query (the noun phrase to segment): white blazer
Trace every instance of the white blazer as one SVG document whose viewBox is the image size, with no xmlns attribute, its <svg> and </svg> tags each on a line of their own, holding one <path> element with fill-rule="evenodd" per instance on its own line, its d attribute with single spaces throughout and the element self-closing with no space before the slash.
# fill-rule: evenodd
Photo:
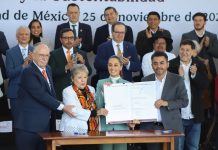
<svg viewBox="0 0 218 150">
<path fill-rule="evenodd" d="M 71 133 L 86 133 L 88 130 L 88 126 L 87 122 L 90 116 L 91 112 L 90 110 L 84 109 L 83 109 L 77 96 L 75 91 L 74 91 L 72 86 L 69 86 L 63 90 L 63 101 L 64 105 L 72 105 L 76 106 L 71 110 L 75 113 L 75 117 L 71 117 L 69 116 L 65 113 L 62 114 L 62 116 L 60 124 L 60 129 L 58 130 Z M 95 90 L 93 87 L 89 86 L 88 87 L 94 96 Z"/>
</svg>

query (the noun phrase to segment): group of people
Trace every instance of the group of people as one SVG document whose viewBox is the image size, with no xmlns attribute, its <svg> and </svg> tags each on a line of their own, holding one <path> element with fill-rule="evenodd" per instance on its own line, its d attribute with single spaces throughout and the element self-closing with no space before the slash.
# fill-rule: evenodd
<svg viewBox="0 0 218 150">
<path fill-rule="evenodd" d="M 92 33 L 90 25 L 79 22 L 80 10 L 78 4 L 72 3 L 67 6 L 67 15 L 70 21 L 57 26 L 55 38 L 55 48 L 51 51 L 51 45 L 48 39 L 43 38 L 42 25 L 39 20 L 32 20 L 28 27 L 24 26 L 19 27 L 16 32 L 17 45 L 9 49 L 4 33 L 0 31 L 0 53 L 6 55 L 6 68 L 0 58 L 1 72 L 4 79 L 9 78 L 7 96 L 10 100 L 11 109 L 13 120 L 13 126 L 15 130 L 16 146 L 17 150 L 44 150 L 45 144 L 38 134 L 40 132 L 48 132 L 56 129 L 55 124 L 56 119 L 61 119 L 59 130 L 65 132 L 76 132 L 84 134 L 90 131 L 102 130 L 102 131 L 134 129 L 136 124 L 140 124 L 138 129 L 171 129 L 185 133 L 184 137 L 176 138 L 175 143 L 176 149 L 181 150 L 198 150 L 200 141 L 201 131 L 201 126 L 205 118 L 205 108 L 211 108 L 213 101 L 214 79 L 216 75 L 215 65 L 213 59 L 218 57 L 218 43 L 216 35 L 205 30 L 206 21 L 206 17 L 204 13 L 197 13 L 193 16 L 194 30 L 182 35 L 178 57 L 171 53 L 173 40 L 169 31 L 160 27 L 160 16 L 158 12 L 153 11 L 148 13 L 147 18 L 148 27 L 144 30 L 138 33 L 135 45 L 133 43 L 133 33 L 131 27 L 124 24 L 118 21 L 118 11 L 113 7 L 107 7 L 104 12 L 104 16 L 107 23 L 96 29 L 93 45 L 92 43 Z M 106 124 L 106 117 L 109 112 L 105 107 L 103 86 L 119 83 L 135 82 L 133 81 L 155 81 L 156 85 L 156 100 L 154 105 L 158 113 L 158 120 L 155 122 L 140 123 L 137 119 L 131 122 L 120 124 Z M 93 72 L 86 54 L 92 50 L 96 55 L 94 65 L 97 74 L 92 77 L 91 86 L 87 85 L 88 77 Z M 105 144 L 98 147 L 102 150 L 127 150 L 127 144 Z M 141 147 L 153 150 L 161 149 L 161 144 L 147 144 Z M 133 77 L 132 72 L 140 72 L 139 77 Z M 91 146 L 81 148 L 88 149 L 92 149 Z"/>
</svg>

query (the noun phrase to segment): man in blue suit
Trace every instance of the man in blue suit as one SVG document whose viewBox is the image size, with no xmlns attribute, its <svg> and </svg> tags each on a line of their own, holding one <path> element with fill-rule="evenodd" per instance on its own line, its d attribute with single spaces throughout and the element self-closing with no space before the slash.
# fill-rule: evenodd
<svg viewBox="0 0 218 150">
<path fill-rule="evenodd" d="M 112 25 L 116 23 L 118 19 L 118 14 L 117 10 L 113 7 L 106 7 L 104 11 L 104 17 L 107 24 L 104 25 L 97 28 L 95 34 L 94 40 L 93 51 L 96 55 L 97 51 L 97 47 L 101 44 L 107 41 L 112 39 L 112 28 L 111 30 Z M 130 26 L 126 26 L 126 33 L 124 39 L 124 41 L 127 41 L 133 43 L 133 32 L 131 27 Z"/>
<path fill-rule="evenodd" d="M 20 77 L 24 68 L 32 61 L 32 53 L 33 47 L 32 47 L 28 44 L 30 39 L 30 31 L 28 27 L 22 26 L 18 28 L 16 32 L 16 37 L 18 41 L 18 44 L 10 49 L 6 51 L 6 67 L 7 75 L 9 79 L 9 83 L 8 88 L 7 95 L 10 100 L 11 111 L 12 113 L 12 117 L 14 117 L 15 113 L 15 108 L 17 95 L 18 85 L 20 81 Z"/>
<path fill-rule="evenodd" d="M 80 10 L 79 6 L 77 4 L 73 3 L 72 3 L 68 5 L 67 10 L 67 15 L 69 19 L 69 22 L 58 25 L 56 30 L 55 43 L 55 49 L 60 48 L 62 45 L 60 41 L 60 31 L 64 28 L 70 28 L 74 31 L 75 43 L 75 47 L 82 50 L 86 52 L 90 52 L 92 49 L 92 33 L 90 25 L 82 23 L 79 22 Z"/>
<path fill-rule="evenodd" d="M 117 55 L 121 57 L 124 66 L 121 74 L 125 80 L 132 81 L 132 72 L 136 72 L 140 70 L 141 64 L 137 55 L 137 51 L 135 47 L 132 43 L 124 41 L 123 41 L 125 36 L 126 30 L 125 24 L 121 23 L 122 22 L 118 22 L 112 25 L 112 40 L 104 43 L 99 46 L 97 50 L 96 58 L 95 59 L 94 66 L 99 74 L 99 79 L 104 79 L 109 77 L 108 69 L 107 68 L 107 64 L 109 57 L 113 55 Z"/>
<path fill-rule="evenodd" d="M 15 120 L 15 126 L 16 148 L 18 150 L 45 150 L 45 145 L 42 139 L 37 133 L 44 132 L 49 132 L 50 122 L 51 110 L 57 110 L 66 112 L 71 117 L 74 115 L 72 111 L 72 105 L 64 105 L 59 102 L 55 97 L 55 93 L 52 78 L 51 68 L 47 65 L 49 58 L 49 49 L 47 45 L 40 43 L 34 48 L 33 55 L 33 60 L 23 71 L 21 77 L 21 81 L 19 85 L 18 95 L 17 100 Z"/>
</svg>

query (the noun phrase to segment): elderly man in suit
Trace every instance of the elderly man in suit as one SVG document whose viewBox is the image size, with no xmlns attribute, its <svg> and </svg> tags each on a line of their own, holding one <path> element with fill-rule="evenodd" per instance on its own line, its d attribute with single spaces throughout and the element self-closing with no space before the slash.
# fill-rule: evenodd
<svg viewBox="0 0 218 150">
<path fill-rule="evenodd" d="M 205 65 L 199 60 L 196 58 L 192 57 L 192 52 L 195 47 L 194 43 L 190 40 L 185 40 L 181 42 L 179 52 L 179 56 L 174 59 L 173 58 L 170 62 L 169 71 L 173 73 L 175 73 L 182 77 L 183 77 L 185 83 L 185 87 L 187 90 L 189 103 L 187 107 L 181 109 L 182 120 L 183 122 L 183 126 L 185 134 L 185 138 L 183 138 L 183 142 L 181 144 L 181 149 L 196 150 L 200 149 L 199 148 L 199 143 L 201 131 L 201 122 L 203 122 L 204 118 L 204 107 L 202 97 L 203 90 L 208 87 L 208 81 L 206 69 Z"/>
<path fill-rule="evenodd" d="M 40 132 L 49 132 L 50 122 L 51 110 L 57 110 L 66 112 L 71 117 L 74 115 L 72 111 L 73 106 L 69 105 L 65 106 L 58 101 L 55 97 L 55 93 L 52 79 L 52 75 L 50 67 L 47 64 L 49 57 L 49 49 L 47 45 L 40 43 L 34 48 L 33 55 L 33 60 L 23 71 L 21 77 L 21 81 L 19 85 L 17 100 L 17 112 L 15 116 L 15 120 L 16 150 L 44 150 L 45 146 L 44 142 L 38 134 Z"/>
<path fill-rule="evenodd" d="M 8 88 L 7 95 L 10 100 L 11 112 L 12 112 L 12 116 L 13 118 L 16 112 L 15 111 L 15 110 L 18 86 L 23 69 L 32 61 L 32 53 L 33 47 L 32 47 L 28 44 L 30 39 L 30 31 L 28 27 L 22 26 L 18 28 L 16 32 L 16 36 L 18 43 L 17 45 L 6 51 L 6 67 L 7 75 L 9 79 L 9 83 Z"/>
<path fill-rule="evenodd" d="M 156 31 L 162 32 L 170 38 L 171 38 L 171 35 L 169 31 L 165 29 L 159 27 L 160 21 L 160 16 L 158 12 L 152 11 L 148 13 L 147 20 L 148 27 L 145 29 L 139 32 L 137 36 L 136 42 L 136 46 L 138 53 L 142 59 L 143 56 L 149 52 L 150 52 L 153 50 L 153 46 L 152 37 L 158 32 Z M 166 47 L 166 51 L 169 52 L 173 49 L 172 43 L 171 43 Z"/>
<path fill-rule="evenodd" d="M 104 25 L 97 28 L 95 34 L 94 40 L 93 51 L 96 55 L 97 51 L 97 47 L 101 44 L 109 40 L 112 40 L 112 25 L 116 23 L 118 19 L 118 13 L 116 9 L 117 8 L 111 7 L 106 7 L 104 11 L 104 17 L 107 24 Z M 133 43 L 133 32 L 130 26 L 126 26 L 126 35 L 125 33 L 124 41 L 127 41 Z"/>
<path fill-rule="evenodd" d="M 69 19 L 69 22 L 58 25 L 56 30 L 55 41 L 55 49 L 60 48 L 62 44 L 61 43 L 59 39 L 60 39 L 60 31 L 65 28 L 70 28 L 73 30 L 74 34 L 75 41 L 73 46 L 86 52 L 90 52 L 92 49 L 92 33 L 90 25 L 84 23 L 80 23 L 79 20 L 80 13 L 80 9 L 78 5 L 74 3 L 70 3 L 67 8 L 67 15 Z"/>
<path fill-rule="evenodd" d="M 157 99 L 154 104 L 154 105 L 157 109 L 158 114 L 158 118 L 157 122 L 153 122 L 141 123 L 140 128 L 141 129 L 161 129 L 174 130 L 178 131 L 183 132 L 183 128 L 181 116 L 180 112 L 180 108 L 186 107 L 188 104 L 188 97 L 183 78 L 175 74 L 168 72 L 167 70 L 169 66 L 168 57 L 165 52 L 158 52 L 158 51 L 153 54 L 151 58 L 152 60 L 152 67 L 155 73 L 152 74 L 143 78 L 142 77 L 142 81 L 155 81 L 156 83 L 156 99 Z M 148 144 L 146 145 L 148 150 L 156 150 L 161 149 L 161 144 Z M 177 147 L 180 140 L 180 138 L 176 139 L 176 148 Z"/>
<path fill-rule="evenodd" d="M 109 75 L 107 67 L 107 63 L 110 56 L 114 55 L 118 55 L 121 59 L 124 66 L 122 70 L 122 75 L 125 80 L 132 81 L 132 72 L 136 72 L 140 70 L 141 69 L 141 65 L 139 60 L 135 46 L 132 43 L 124 41 L 125 34 L 126 32 L 126 28 L 124 24 L 120 22 L 116 22 L 116 23 L 112 25 L 112 40 L 106 42 L 102 44 L 98 47 L 97 54 L 95 59 L 94 66 L 99 74 L 99 79 L 104 79 L 109 77 Z"/>
</svg>

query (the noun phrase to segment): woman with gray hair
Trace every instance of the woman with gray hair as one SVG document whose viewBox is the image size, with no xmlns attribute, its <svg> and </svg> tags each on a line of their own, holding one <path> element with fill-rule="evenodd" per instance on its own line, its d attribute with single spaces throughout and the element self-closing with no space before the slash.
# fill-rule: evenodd
<svg viewBox="0 0 218 150">
<path fill-rule="evenodd" d="M 88 70 L 86 66 L 83 64 L 76 64 L 71 71 L 71 75 L 72 85 L 71 85 L 67 87 L 63 90 L 63 102 L 64 104 L 73 105 L 74 107 L 72 111 L 74 112 L 74 117 L 69 117 L 65 112 L 62 116 L 60 126 L 60 131 L 64 131 L 66 133 L 82 134 L 86 134 L 88 130 L 89 131 L 92 131 L 97 130 L 98 125 L 97 121 L 97 117 L 96 106 L 94 99 L 94 95 L 95 91 L 93 87 L 87 85 L 88 74 Z"/>
</svg>

